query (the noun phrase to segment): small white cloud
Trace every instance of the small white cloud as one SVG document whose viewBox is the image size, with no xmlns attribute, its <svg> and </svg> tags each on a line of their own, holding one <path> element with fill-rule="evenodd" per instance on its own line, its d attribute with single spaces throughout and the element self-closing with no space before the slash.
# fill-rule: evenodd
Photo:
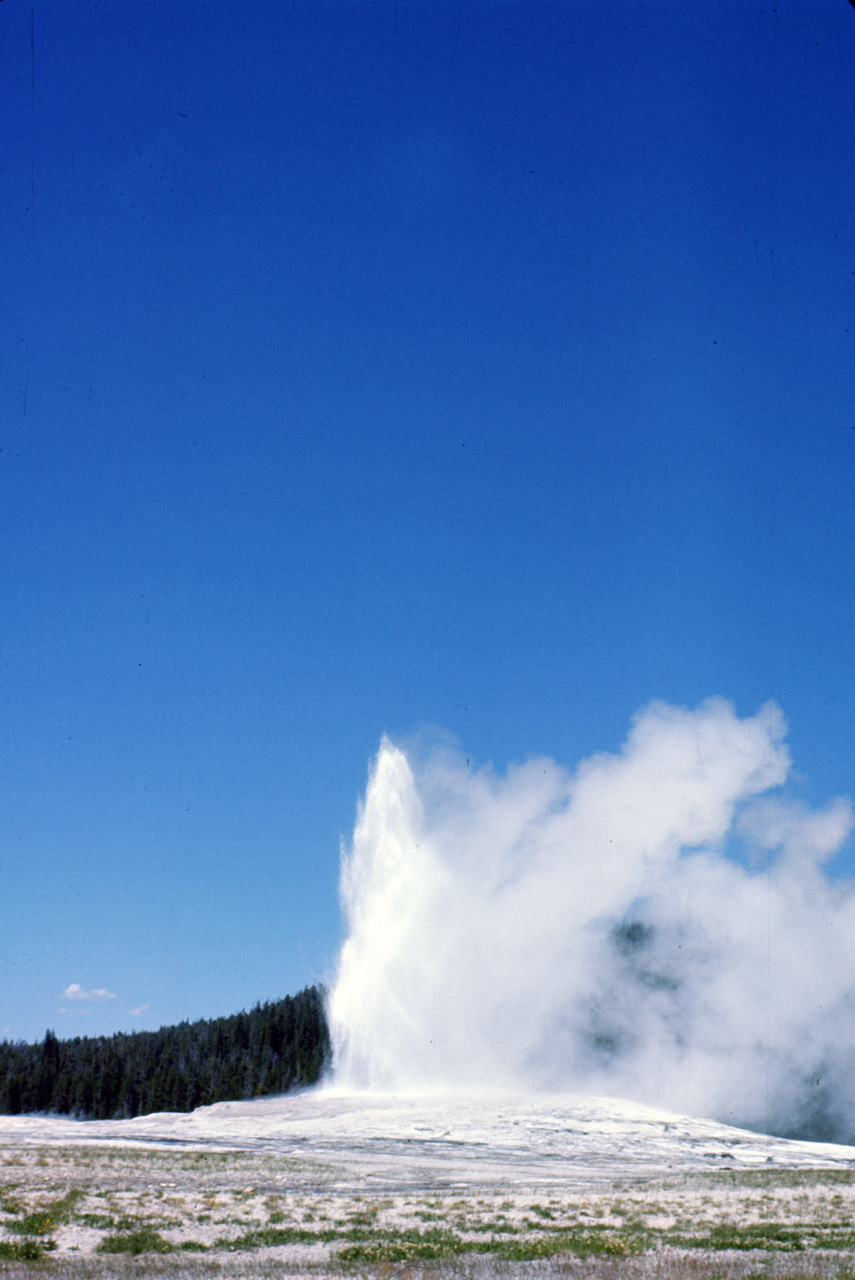
<svg viewBox="0 0 855 1280">
<path fill-rule="evenodd" d="M 61 998 L 78 1001 L 101 1001 L 115 999 L 116 995 L 105 988 L 86 990 L 77 983 L 71 983 L 61 994 Z"/>
<path fill-rule="evenodd" d="M 148 1003 L 143 1003 L 129 1010 L 129 1016 L 135 1017 L 141 1015 L 147 1011 L 150 1007 Z"/>
</svg>

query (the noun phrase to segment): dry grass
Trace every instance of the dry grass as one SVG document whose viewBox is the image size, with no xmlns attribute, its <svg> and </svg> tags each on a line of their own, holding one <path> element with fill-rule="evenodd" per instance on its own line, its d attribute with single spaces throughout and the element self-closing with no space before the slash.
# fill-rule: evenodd
<svg viewBox="0 0 855 1280">
<path fill-rule="evenodd" d="M 852 1280 L 854 1273 L 846 1261 L 828 1256 L 771 1259 L 746 1256 L 688 1254 L 669 1250 L 620 1261 L 584 1260 L 568 1257 L 524 1263 L 501 1262 L 487 1257 L 471 1258 L 455 1263 L 388 1264 L 347 1273 L 355 1280 Z M 0 1263 L 0 1273 L 9 1280 L 33 1280 L 33 1276 L 55 1277 L 59 1280 L 316 1280 L 340 1273 L 327 1267 L 301 1267 L 277 1258 L 161 1258 L 149 1255 L 135 1258 L 106 1259 L 101 1257 L 59 1258 L 36 1264 Z"/>
</svg>

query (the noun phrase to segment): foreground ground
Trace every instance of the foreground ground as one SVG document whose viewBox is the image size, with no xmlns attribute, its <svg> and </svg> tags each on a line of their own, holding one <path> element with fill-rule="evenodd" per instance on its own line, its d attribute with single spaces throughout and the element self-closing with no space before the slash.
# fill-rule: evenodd
<svg viewBox="0 0 855 1280">
<path fill-rule="evenodd" d="M 0 1274 L 12 1276 L 133 1277 L 284 1279 L 329 1273 L 392 1277 L 460 1276 L 478 1280 L 502 1276 L 618 1278 L 831 1277 L 855 1280 L 855 1151 L 755 1139 L 736 1130 L 609 1103 L 515 1109 L 509 1105 L 367 1104 L 315 1100 L 226 1105 L 198 1114 L 191 1138 L 189 1119 L 163 1116 L 126 1124 L 74 1125 L 54 1120 L 0 1121 Z"/>
</svg>

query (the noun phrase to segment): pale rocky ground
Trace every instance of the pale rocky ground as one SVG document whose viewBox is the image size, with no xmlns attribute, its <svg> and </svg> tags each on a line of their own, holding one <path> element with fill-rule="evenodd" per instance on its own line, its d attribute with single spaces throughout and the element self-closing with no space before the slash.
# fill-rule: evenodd
<svg viewBox="0 0 855 1280">
<path fill-rule="evenodd" d="M 492 1276 L 644 1277 L 855 1277 L 855 1148 L 781 1141 L 608 1099 L 391 1097 L 314 1092 L 257 1102 L 221 1104 L 186 1116 L 158 1115 L 134 1121 L 83 1123 L 47 1117 L 0 1117 L 0 1246 L 31 1238 L 56 1244 L 41 1262 L 0 1258 L 0 1274 L 82 1277 L 302 1277 L 350 1268 L 359 1276 Z M 143 1232 L 174 1252 L 131 1255 L 97 1252 L 109 1238 Z M 460 1251 L 434 1260 L 410 1256 L 439 1232 Z M 761 1249 L 711 1247 L 760 1243 Z M 29 1221 L 30 1236 L 14 1229 Z"/>
</svg>

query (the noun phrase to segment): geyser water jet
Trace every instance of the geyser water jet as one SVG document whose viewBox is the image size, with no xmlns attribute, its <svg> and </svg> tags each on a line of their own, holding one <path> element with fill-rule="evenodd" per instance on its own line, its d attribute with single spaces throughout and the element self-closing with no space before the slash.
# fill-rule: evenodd
<svg viewBox="0 0 855 1280">
<path fill-rule="evenodd" d="M 638 714 L 620 752 L 593 756 L 570 772 L 548 759 L 533 759 L 499 774 L 488 768 L 475 771 L 446 747 L 417 762 L 387 739 L 380 745 L 350 847 L 342 852 L 342 899 L 349 929 L 329 1003 L 337 1082 L 353 1087 L 389 1089 L 546 1089 L 622 1096 L 783 1134 L 845 1140 L 855 1134 L 855 892 L 850 882 L 830 877 L 825 868 L 853 827 L 851 804 L 842 798 L 813 811 L 780 794 L 790 769 L 783 716 L 774 703 L 741 720 L 727 701 L 712 698 L 693 710 L 653 703 Z"/>
</svg>

